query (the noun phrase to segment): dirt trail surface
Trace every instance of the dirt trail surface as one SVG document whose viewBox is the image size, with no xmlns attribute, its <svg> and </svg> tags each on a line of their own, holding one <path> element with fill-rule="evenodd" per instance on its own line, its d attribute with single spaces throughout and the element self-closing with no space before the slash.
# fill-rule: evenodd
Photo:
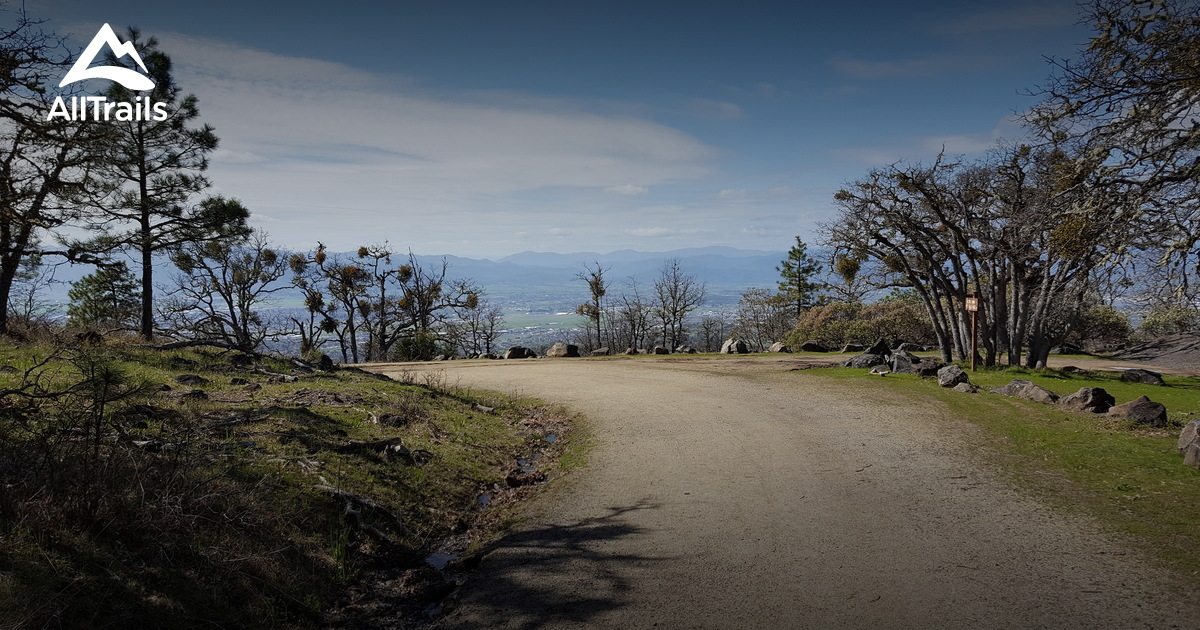
<svg viewBox="0 0 1200 630">
<path fill-rule="evenodd" d="M 445 370 L 449 382 L 563 402 L 587 415 L 597 442 L 586 469 L 574 473 L 571 484 L 482 560 L 439 628 L 1193 628 L 1200 624 L 1200 606 L 1172 592 L 1135 554 L 1105 538 L 1086 518 L 1062 515 L 1014 491 L 968 453 L 974 427 L 943 415 L 932 402 L 891 398 L 864 382 L 837 381 L 788 370 L 795 362 L 775 357 L 671 359 L 548 359 L 371 367 L 385 374 L 402 369 Z"/>
</svg>

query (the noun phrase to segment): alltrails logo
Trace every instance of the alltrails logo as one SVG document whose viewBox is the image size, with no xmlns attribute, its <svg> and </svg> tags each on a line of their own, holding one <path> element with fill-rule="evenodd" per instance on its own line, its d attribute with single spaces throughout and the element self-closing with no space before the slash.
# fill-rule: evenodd
<svg viewBox="0 0 1200 630">
<path fill-rule="evenodd" d="M 118 59 L 129 55 L 144 72 L 148 72 L 143 61 L 131 42 L 122 43 L 107 22 L 101 28 L 60 83 L 60 87 L 87 79 L 106 79 L 116 82 L 133 91 L 152 90 L 156 84 L 148 77 L 129 68 L 117 66 L 89 67 L 106 44 Z M 150 97 L 139 97 L 132 102 L 120 101 L 110 101 L 104 96 L 75 96 L 70 98 L 69 102 L 57 96 L 47 116 L 47 121 L 59 118 L 71 121 L 100 120 L 133 121 L 163 121 L 168 118 L 167 103 L 161 102 L 151 103 Z"/>
</svg>

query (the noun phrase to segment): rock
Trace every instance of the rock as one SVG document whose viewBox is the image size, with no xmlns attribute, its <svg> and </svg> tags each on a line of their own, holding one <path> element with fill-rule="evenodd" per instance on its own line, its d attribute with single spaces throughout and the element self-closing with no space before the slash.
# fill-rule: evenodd
<svg viewBox="0 0 1200 630">
<path fill-rule="evenodd" d="M 249 385 L 250 381 L 244 378 L 234 377 L 230 379 L 230 385 L 236 385 L 240 386 Z"/>
<path fill-rule="evenodd" d="M 566 357 L 580 357 L 579 348 L 577 345 L 559 342 L 552 345 L 546 352 L 546 357 L 557 357 L 561 358 Z"/>
<path fill-rule="evenodd" d="M 788 346 L 782 342 L 777 342 L 768 347 L 768 352 L 777 353 L 791 353 L 792 351 L 789 346 Z"/>
<path fill-rule="evenodd" d="M 872 375 L 878 375 L 882 377 L 891 372 L 891 370 L 885 365 L 881 364 L 873 367 L 869 373 Z"/>
<path fill-rule="evenodd" d="M 912 343 L 902 343 L 894 350 L 897 352 L 909 352 L 922 351 L 923 347 L 918 344 Z"/>
<path fill-rule="evenodd" d="M 1055 349 L 1054 352 L 1061 355 L 1068 354 L 1083 354 L 1083 350 L 1079 347 L 1068 343 L 1063 343 L 1060 347 Z"/>
<path fill-rule="evenodd" d="M 744 354 L 749 353 L 749 348 L 745 341 L 732 339 L 727 339 L 722 345 L 720 352 L 723 354 Z"/>
<path fill-rule="evenodd" d="M 1154 385 L 1165 385 L 1164 381 L 1159 373 L 1143 369 L 1130 369 L 1122 372 L 1121 377 L 1121 381 L 1136 383 Z"/>
<path fill-rule="evenodd" d="M 209 398 L 208 394 L 204 391 L 199 389 L 193 389 L 181 395 L 179 398 L 189 400 L 208 400 Z"/>
<path fill-rule="evenodd" d="M 668 348 L 661 346 L 655 346 L 652 351 L 653 354 L 658 355 L 665 355 L 670 354 L 670 350 Z"/>
<path fill-rule="evenodd" d="M 1107 415 L 1120 417 L 1130 420 L 1135 423 L 1158 427 L 1167 426 L 1167 414 L 1165 406 L 1160 403 L 1154 402 L 1144 395 L 1133 401 L 1110 408 Z"/>
<path fill-rule="evenodd" d="M 891 363 L 892 371 L 898 373 L 910 373 L 914 372 L 914 366 L 921 363 L 921 359 L 905 350 L 899 350 L 892 354 Z"/>
<path fill-rule="evenodd" d="M 817 341 L 813 340 L 809 340 L 802 343 L 800 347 L 800 352 L 829 352 L 828 347 Z"/>
<path fill-rule="evenodd" d="M 253 366 L 254 362 L 254 358 L 252 356 L 245 354 L 238 353 L 229 356 L 228 361 L 231 366 L 241 368 L 247 368 Z"/>
<path fill-rule="evenodd" d="M 675 349 L 675 353 L 686 354 L 697 354 L 698 352 L 696 348 L 686 345 L 682 345 Z"/>
<path fill-rule="evenodd" d="M 529 349 L 522 346 L 513 346 L 507 350 L 504 356 L 505 359 L 520 359 L 527 358 L 532 351 Z"/>
<path fill-rule="evenodd" d="M 1027 399 L 1045 403 L 1055 403 L 1060 399 L 1058 395 L 1051 391 L 1035 384 L 1027 379 L 1014 379 L 1008 384 L 1001 387 L 991 388 L 991 392 L 1003 395 Z"/>
<path fill-rule="evenodd" d="M 1075 375 L 1084 374 L 1087 372 L 1077 366 L 1069 365 L 1061 368 L 1060 371 L 1065 374 Z"/>
<path fill-rule="evenodd" d="M 842 364 L 846 367 L 855 368 L 867 368 L 887 364 L 886 358 L 882 355 L 867 353 L 862 353 L 851 358 Z"/>
<path fill-rule="evenodd" d="M 639 353 L 638 349 L 630 347 L 631 348 L 627 348 L 624 354 L 627 355 L 635 355 L 639 354 Z"/>
<path fill-rule="evenodd" d="M 958 365 L 948 365 L 938 370 L 937 376 L 940 387 L 950 388 L 962 383 L 969 383 L 969 376 Z"/>
<path fill-rule="evenodd" d="M 955 391 L 973 394 L 978 392 L 979 388 L 976 386 L 968 382 L 964 382 L 956 385 L 952 388 Z"/>
<path fill-rule="evenodd" d="M 1094 387 L 1083 387 L 1078 391 L 1063 398 L 1058 402 L 1062 407 L 1077 411 L 1085 411 L 1093 413 L 1106 413 L 1115 403 L 1115 399 L 1102 388 Z"/>
<path fill-rule="evenodd" d="M 881 339 L 865 351 L 867 353 L 881 355 L 885 357 L 890 356 L 892 352 L 889 345 L 885 340 Z"/>
<path fill-rule="evenodd" d="M 328 355 L 322 354 L 317 364 L 318 369 L 322 371 L 332 371 L 336 369 L 336 367 L 332 359 Z"/>
<path fill-rule="evenodd" d="M 1195 443 L 1195 442 L 1188 445 L 1183 451 L 1184 457 L 1184 464 L 1196 468 L 1200 469 L 1200 443 Z"/>
<path fill-rule="evenodd" d="M 1178 448 L 1182 453 L 1189 444 L 1197 443 L 1200 439 L 1200 420 L 1193 420 L 1183 427 L 1182 431 L 1177 443 Z"/>
<path fill-rule="evenodd" d="M 861 353 L 865 351 L 865 347 L 860 344 L 846 344 L 841 351 L 843 353 L 850 353 L 852 352 Z"/>
<path fill-rule="evenodd" d="M 912 372 L 922 378 L 936 378 L 939 370 L 946 365 L 939 361 L 924 361 L 919 364 L 912 367 Z"/>
<path fill-rule="evenodd" d="M 174 379 L 177 383 L 191 386 L 195 386 L 208 384 L 210 381 L 207 379 L 198 375 L 192 374 L 179 374 Z"/>
<path fill-rule="evenodd" d="M 610 348 L 605 346 L 606 347 L 601 347 L 591 351 L 589 356 L 607 356 L 611 354 Z"/>
</svg>

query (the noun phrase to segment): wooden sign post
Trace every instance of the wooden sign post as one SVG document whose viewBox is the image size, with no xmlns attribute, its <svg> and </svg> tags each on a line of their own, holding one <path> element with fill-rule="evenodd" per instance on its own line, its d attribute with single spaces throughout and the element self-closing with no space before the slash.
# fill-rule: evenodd
<svg viewBox="0 0 1200 630">
<path fill-rule="evenodd" d="M 977 371 L 977 316 L 979 305 L 979 299 L 975 296 L 969 296 L 965 298 L 965 310 L 971 313 L 971 368 L 972 372 Z"/>
</svg>

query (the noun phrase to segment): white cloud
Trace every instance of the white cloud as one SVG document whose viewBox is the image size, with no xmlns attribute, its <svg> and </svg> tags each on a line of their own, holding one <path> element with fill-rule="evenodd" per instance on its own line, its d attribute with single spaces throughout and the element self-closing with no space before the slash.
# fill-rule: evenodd
<svg viewBox="0 0 1200 630">
<path fill-rule="evenodd" d="M 839 56 L 830 59 L 829 63 L 835 70 L 856 79 L 881 79 L 923 77 L 938 75 L 954 69 L 970 65 L 978 65 L 978 61 L 969 61 L 960 56 L 930 57 L 914 59 L 891 59 L 884 61 L 876 61 Z"/>
<path fill-rule="evenodd" d="M 283 56 L 223 42 L 178 35 L 158 35 L 175 62 L 177 80 L 186 92 L 197 93 L 203 121 L 214 125 L 223 147 L 213 158 L 210 174 L 222 193 L 242 199 L 253 211 L 287 219 L 271 227 L 273 239 L 287 246 L 306 247 L 320 240 L 337 249 L 388 238 L 403 245 L 419 238 L 421 249 L 468 240 L 491 243 L 497 233 L 540 232 L 544 217 L 561 211 L 553 191 L 599 188 L 613 194 L 642 195 L 653 185 L 694 179 L 710 172 L 709 162 L 717 152 L 687 134 L 655 122 L 626 115 L 599 115 L 562 103 L 541 107 L 534 97 L 524 102 L 510 96 L 491 103 L 480 93 L 427 93 L 399 77 L 375 75 L 332 62 Z M 535 202 L 525 198 L 534 191 L 549 191 Z M 612 181 L 641 182 L 613 187 Z"/>
<path fill-rule="evenodd" d="M 657 238 L 671 237 L 690 236 L 700 234 L 709 233 L 709 230 L 695 229 L 680 229 L 661 227 L 643 227 L 624 230 L 625 233 L 638 237 Z"/>
<path fill-rule="evenodd" d="M 616 186 L 610 186 L 603 189 L 605 193 L 627 196 L 643 196 L 647 194 L 649 190 L 647 187 L 633 184 L 627 184 Z"/>
<path fill-rule="evenodd" d="M 743 117 L 743 110 L 739 105 L 705 98 L 694 98 L 689 101 L 687 110 L 690 115 L 700 118 L 714 120 L 734 119 Z"/>
<path fill-rule="evenodd" d="M 1063 26 L 1070 26 L 1076 23 L 1077 17 L 1073 6 L 1067 5 L 1049 6 L 1032 5 L 1020 7 L 1009 7 L 998 9 L 990 9 L 976 12 L 969 15 L 949 19 L 934 27 L 934 32 L 957 35 L 973 35 L 987 32 L 1021 30 Z"/>
</svg>

